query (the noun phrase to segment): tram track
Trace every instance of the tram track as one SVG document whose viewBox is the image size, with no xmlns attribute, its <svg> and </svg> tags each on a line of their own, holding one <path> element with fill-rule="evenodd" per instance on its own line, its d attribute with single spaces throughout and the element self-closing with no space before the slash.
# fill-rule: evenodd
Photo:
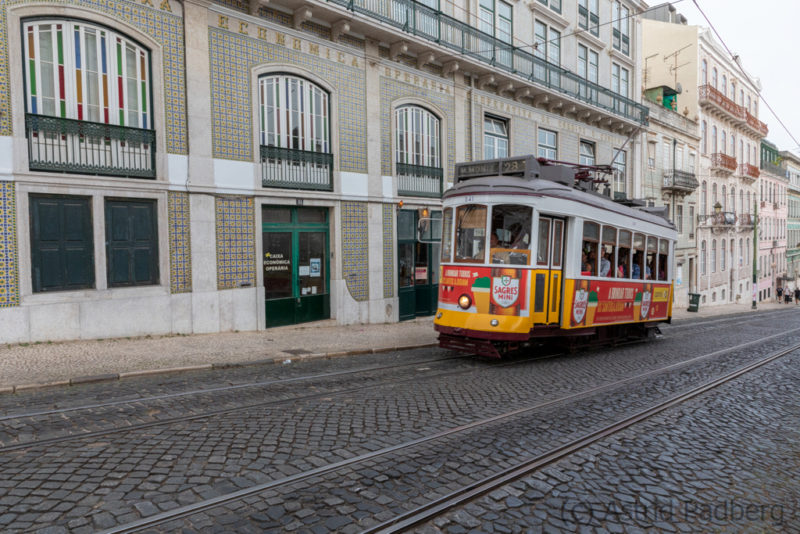
<svg viewBox="0 0 800 534">
<path fill-rule="evenodd" d="M 66 414 L 74 412 L 103 409 L 135 404 L 141 404 L 219 393 L 226 393 L 239 390 L 283 385 L 293 383 L 339 377 L 364 373 L 376 372 L 438 363 L 450 360 L 465 360 L 473 357 L 466 355 L 456 355 L 447 357 L 388 365 L 376 365 L 327 373 L 319 373 L 301 376 L 252 382 L 170 393 L 96 403 L 19 413 L 0 415 L 0 423 L 22 419 Z M 707 325 L 734 322 L 743 318 L 735 317 L 704 321 L 697 323 L 669 325 L 668 330 L 672 331 L 702 327 Z M 762 314 L 761 318 L 786 312 L 781 310 Z M 539 358 L 525 357 L 526 362 Z M 752 318 L 748 317 L 748 324 L 752 326 Z M 619 343 L 615 346 L 622 346 L 627 343 Z M 552 355 L 547 355 L 543 357 L 552 357 Z"/>
<path fill-rule="evenodd" d="M 232 503 L 263 492 L 286 486 L 399 452 L 437 440 L 452 437 L 541 409 L 578 400 L 611 390 L 630 383 L 649 378 L 718 356 L 729 353 L 800 331 L 799 328 L 757 340 L 726 348 L 612 382 L 472 422 L 334 463 L 174 509 L 104 531 L 109 533 L 137 532 Z M 580 445 L 584 440 L 592 438 L 596 441 L 609 434 L 631 425 L 680 402 L 684 399 L 696 396 L 723 383 L 717 378 L 687 392 L 674 396 L 623 421 L 631 421 L 624 425 L 618 421 L 584 437 L 552 450 L 533 459 L 542 462 L 544 458 L 559 458 L 588 445 Z M 800 348 L 799 342 L 725 375 L 728 381 L 792 352 Z M 388 528 L 395 524 L 402 524 L 406 528 L 425 520 L 421 515 L 417 518 L 410 512 L 383 524 L 382 528 Z M 440 499 L 412 512 L 430 514 L 430 510 L 439 510 L 447 500 Z M 463 495 L 471 495 L 475 488 L 469 486 Z M 522 467 L 518 465 L 502 473 L 506 474 Z M 456 492 L 446 496 L 451 499 L 457 497 Z M 371 529 L 367 532 L 376 532 L 382 529 Z M 556 460 L 548 459 L 544 465 Z M 500 480 L 496 475 L 488 478 Z M 408 519 L 414 522 L 407 525 Z M 445 509 L 451 509 L 455 504 Z"/>
<path fill-rule="evenodd" d="M 529 459 L 522 463 L 492 475 L 477 483 L 460 489 L 399 516 L 363 531 L 362 534 L 392 534 L 405 531 L 441 516 L 458 507 L 466 504 L 479 497 L 496 490 L 522 477 L 529 476 L 544 467 L 576 453 L 612 435 L 729 382 L 800 349 L 800 342 L 792 346 L 773 353 L 766 357 L 682 393 L 675 395 L 651 407 L 607 425 L 600 429 Z"/>
</svg>

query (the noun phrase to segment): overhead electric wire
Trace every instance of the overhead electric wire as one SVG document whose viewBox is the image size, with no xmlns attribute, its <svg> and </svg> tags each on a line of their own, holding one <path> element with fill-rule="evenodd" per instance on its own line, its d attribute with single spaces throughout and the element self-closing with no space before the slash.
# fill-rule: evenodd
<svg viewBox="0 0 800 534">
<path fill-rule="evenodd" d="M 733 61 L 738 67 L 747 81 L 754 86 L 756 85 L 737 59 L 737 55 L 733 54 L 709 18 L 698 4 L 697 0 L 692 0 L 694 4 L 722 45 L 728 53 Z M 792 134 L 781 118 L 778 115 L 766 100 L 764 96 L 759 91 L 758 97 L 767 107 L 778 122 L 784 129 L 789 136 L 796 145 L 796 147 L 800 148 L 800 143 Z"/>
</svg>

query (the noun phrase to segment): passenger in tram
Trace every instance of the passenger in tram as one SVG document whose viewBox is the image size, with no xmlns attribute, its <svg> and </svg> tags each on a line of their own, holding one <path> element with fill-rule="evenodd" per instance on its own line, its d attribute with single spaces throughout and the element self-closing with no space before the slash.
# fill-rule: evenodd
<svg viewBox="0 0 800 534">
<path fill-rule="evenodd" d="M 641 252 L 637 252 L 634 254 L 633 259 L 632 274 L 631 278 L 636 279 L 641 279 L 641 258 L 642 260 Z"/>
<path fill-rule="evenodd" d="M 602 255 L 600 262 L 599 276 L 606 277 L 610 275 L 611 269 L 610 254 L 607 252 Z"/>
<path fill-rule="evenodd" d="M 619 248 L 619 254 L 617 272 L 617 278 L 626 278 L 628 273 L 628 264 L 629 254 L 628 249 L 624 248 Z"/>
<path fill-rule="evenodd" d="M 588 255 L 585 249 L 582 253 L 581 268 L 581 274 L 584 276 L 592 276 L 592 267 L 589 261 Z"/>
</svg>

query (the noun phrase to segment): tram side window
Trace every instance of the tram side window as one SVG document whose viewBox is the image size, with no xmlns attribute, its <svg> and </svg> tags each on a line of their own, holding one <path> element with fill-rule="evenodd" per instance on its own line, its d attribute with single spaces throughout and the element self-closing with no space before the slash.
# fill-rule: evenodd
<svg viewBox="0 0 800 534">
<path fill-rule="evenodd" d="M 617 242 L 617 229 L 609 226 L 603 226 L 602 231 L 601 256 L 599 260 L 599 276 L 605 277 L 614 276 L 613 266 Z"/>
<path fill-rule="evenodd" d="M 455 260 L 464 262 L 481 263 L 485 261 L 486 219 L 487 207 L 483 205 L 465 205 L 457 208 L 456 215 L 456 229 L 455 233 L 456 249 Z"/>
<path fill-rule="evenodd" d="M 595 276 L 598 271 L 598 257 L 599 231 L 600 229 L 598 224 L 589 222 L 584 222 L 583 229 L 582 255 L 581 258 L 581 274 L 585 276 Z"/>
<path fill-rule="evenodd" d="M 527 206 L 511 205 L 496 205 L 492 207 L 490 243 L 490 262 L 494 264 L 506 264 L 529 265 L 531 242 L 532 208 Z"/>
<path fill-rule="evenodd" d="M 634 234 L 634 247 L 633 260 L 631 270 L 631 278 L 636 279 L 642 279 L 644 271 L 645 247 L 645 236 L 637 233 L 638 234 Z"/>
<path fill-rule="evenodd" d="M 658 239 L 650 236 L 647 239 L 647 251 L 645 271 L 645 279 L 654 279 L 657 271 L 657 261 L 658 243 Z"/>
<path fill-rule="evenodd" d="M 657 274 L 657 279 L 660 281 L 666 281 L 668 276 L 669 254 L 669 240 L 660 239 L 659 242 L 658 269 Z"/>
<path fill-rule="evenodd" d="M 616 276 L 619 278 L 631 278 L 631 260 L 632 232 L 625 230 L 620 230 L 619 235 L 618 254 L 617 259 Z"/>
</svg>

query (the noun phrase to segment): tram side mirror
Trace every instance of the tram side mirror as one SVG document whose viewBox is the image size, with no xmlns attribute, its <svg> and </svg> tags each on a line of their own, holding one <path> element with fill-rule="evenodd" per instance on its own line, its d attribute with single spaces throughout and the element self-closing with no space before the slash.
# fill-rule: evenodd
<svg viewBox="0 0 800 534">
<path fill-rule="evenodd" d="M 437 244 L 441 242 L 442 230 L 442 218 L 421 218 L 418 223 L 417 234 L 417 241 L 421 243 Z"/>
</svg>

